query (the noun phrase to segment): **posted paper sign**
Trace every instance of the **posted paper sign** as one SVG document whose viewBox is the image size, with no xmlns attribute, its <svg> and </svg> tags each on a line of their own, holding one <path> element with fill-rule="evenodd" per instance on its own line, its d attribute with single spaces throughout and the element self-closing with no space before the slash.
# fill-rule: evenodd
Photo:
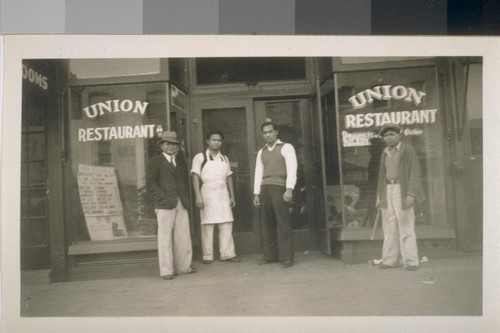
<svg viewBox="0 0 500 333">
<path fill-rule="evenodd" d="M 123 210 L 121 202 L 115 173 L 112 167 L 93 166 L 80 164 L 78 171 L 78 183 L 81 203 L 91 241 L 100 240 L 107 240 L 126 237 L 127 233 L 123 217 Z"/>
</svg>

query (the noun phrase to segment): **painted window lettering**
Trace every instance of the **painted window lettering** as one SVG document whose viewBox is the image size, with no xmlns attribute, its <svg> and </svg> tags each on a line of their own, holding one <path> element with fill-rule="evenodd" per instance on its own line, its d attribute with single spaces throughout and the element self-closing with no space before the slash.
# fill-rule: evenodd
<svg viewBox="0 0 500 333">
<path fill-rule="evenodd" d="M 92 119 L 98 116 L 98 115 L 103 116 L 106 112 L 110 113 L 117 112 L 126 112 L 139 113 L 142 115 L 144 115 L 146 108 L 149 103 L 140 101 L 124 100 L 109 100 L 105 102 L 101 102 L 93 104 L 88 107 L 82 108 L 88 118 Z"/>
<path fill-rule="evenodd" d="M 373 102 L 374 99 L 381 100 L 389 100 L 391 99 L 400 100 L 402 99 L 407 102 L 412 102 L 417 106 L 421 103 L 422 99 L 426 94 L 423 92 L 410 87 L 408 88 L 400 85 L 396 86 L 388 85 L 383 85 L 381 86 L 377 86 L 371 89 L 367 89 L 349 98 L 349 101 L 355 109 L 360 109 Z"/>
</svg>

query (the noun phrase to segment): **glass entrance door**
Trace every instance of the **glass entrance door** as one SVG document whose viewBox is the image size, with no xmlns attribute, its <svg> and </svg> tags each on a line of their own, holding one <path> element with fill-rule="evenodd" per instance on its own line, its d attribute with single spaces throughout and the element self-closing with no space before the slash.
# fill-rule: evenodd
<svg viewBox="0 0 500 333">
<path fill-rule="evenodd" d="M 252 120 L 247 113 L 247 106 L 240 104 L 239 106 L 229 107 L 224 107 L 204 108 L 201 110 L 202 122 L 202 131 L 203 143 L 207 133 L 212 130 L 220 130 L 224 135 L 224 141 L 221 149 L 222 153 L 229 158 L 233 175 L 233 180 L 235 195 L 236 206 L 233 210 L 234 218 L 233 230 L 236 248 L 238 254 L 257 253 L 261 251 L 258 220 L 258 212 L 253 206 L 253 170 L 255 157 L 253 153 L 254 141 L 252 135 L 248 136 L 253 132 L 253 125 Z M 206 149 L 205 143 L 203 148 Z"/>
<path fill-rule="evenodd" d="M 50 264 L 48 223 L 47 192 L 46 169 L 45 103 L 41 97 L 34 95 L 23 100 L 22 139 L 22 148 L 21 199 L 21 257 L 22 269 L 35 269 L 48 268 Z"/>
<path fill-rule="evenodd" d="M 322 205 L 321 178 L 321 160 L 320 155 L 315 153 L 319 150 L 316 132 L 317 125 L 311 109 L 311 102 L 307 99 L 295 99 L 291 100 L 272 100 L 255 102 L 255 121 L 256 151 L 265 145 L 261 132 L 261 124 L 268 120 L 277 124 L 279 128 L 279 139 L 294 146 L 297 156 L 298 163 L 297 182 L 293 194 L 293 201 L 289 208 L 292 225 L 294 232 L 294 244 L 295 250 L 320 250 L 324 231 L 324 225 Z"/>
</svg>

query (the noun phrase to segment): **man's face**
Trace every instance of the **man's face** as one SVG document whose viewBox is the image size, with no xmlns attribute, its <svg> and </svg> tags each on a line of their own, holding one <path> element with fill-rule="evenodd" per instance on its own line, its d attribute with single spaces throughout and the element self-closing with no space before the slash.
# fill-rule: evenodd
<svg viewBox="0 0 500 333">
<path fill-rule="evenodd" d="M 180 148 L 180 144 L 176 143 L 168 142 L 163 142 L 160 146 L 163 152 L 169 155 L 176 155 L 178 152 Z"/>
<path fill-rule="evenodd" d="M 384 133 L 383 138 L 385 143 L 390 147 L 394 147 L 398 145 L 401 139 L 401 134 L 393 130 L 388 130 Z"/>
<path fill-rule="evenodd" d="M 222 137 L 218 134 L 212 134 L 208 140 L 207 141 L 207 142 L 209 149 L 217 151 L 218 150 L 220 150 L 222 143 Z"/>
<path fill-rule="evenodd" d="M 267 125 L 262 128 L 262 134 L 264 139 L 266 143 L 271 144 L 272 144 L 277 141 L 277 137 L 279 133 L 278 131 L 274 129 L 273 125 Z"/>
</svg>

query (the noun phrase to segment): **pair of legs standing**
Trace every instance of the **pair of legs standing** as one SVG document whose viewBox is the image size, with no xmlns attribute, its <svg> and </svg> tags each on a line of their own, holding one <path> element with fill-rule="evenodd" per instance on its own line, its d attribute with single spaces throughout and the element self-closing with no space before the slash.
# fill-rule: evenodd
<svg viewBox="0 0 500 333">
<path fill-rule="evenodd" d="M 203 256 L 203 260 L 210 262 L 214 260 L 213 242 L 213 238 L 215 225 L 217 225 L 220 256 L 221 261 L 228 260 L 236 257 L 235 250 L 234 242 L 232 234 L 232 230 L 233 222 L 223 222 L 225 223 L 207 224 L 201 224 L 202 246 Z"/>
<path fill-rule="evenodd" d="M 285 191 L 285 187 L 276 185 L 262 185 L 260 197 L 261 211 L 261 228 L 263 244 L 263 260 L 270 262 L 276 261 L 289 262 L 293 262 L 294 257 L 293 248 L 293 234 L 290 220 L 288 204 L 283 199 L 283 195 Z"/>
<path fill-rule="evenodd" d="M 415 219 L 413 207 L 405 209 L 402 208 L 401 188 L 399 184 L 387 184 L 387 209 L 382 209 L 382 222 L 384 238 L 382 253 L 382 265 L 393 267 L 399 266 L 400 257 L 403 263 L 403 267 L 418 267 L 419 261 L 415 230 Z"/>
<path fill-rule="evenodd" d="M 192 262 L 192 246 L 188 213 L 179 198 L 176 209 L 156 209 L 158 224 L 158 249 L 160 276 L 172 276 L 175 274 L 188 273 L 192 272 L 191 264 Z"/>
</svg>

